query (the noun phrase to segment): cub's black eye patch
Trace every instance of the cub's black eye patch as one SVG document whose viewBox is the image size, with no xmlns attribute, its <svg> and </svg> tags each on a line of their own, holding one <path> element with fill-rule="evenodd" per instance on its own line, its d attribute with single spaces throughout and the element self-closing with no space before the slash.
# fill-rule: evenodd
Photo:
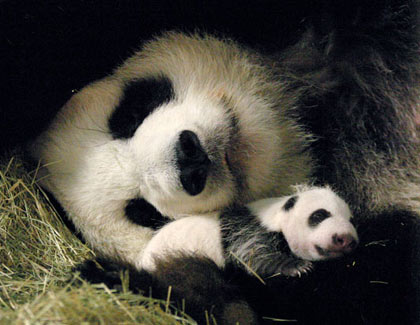
<svg viewBox="0 0 420 325">
<path fill-rule="evenodd" d="M 114 139 L 126 139 L 132 137 L 145 118 L 161 105 L 170 101 L 174 96 L 174 91 L 171 81 L 165 77 L 141 79 L 131 82 L 125 87 L 123 97 L 108 121 L 108 126 L 111 134 Z"/>
<path fill-rule="evenodd" d="M 294 207 L 297 201 L 298 197 L 297 196 L 293 196 L 287 200 L 283 207 L 284 212 L 285 211 L 288 211 Z"/>
<path fill-rule="evenodd" d="M 320 209 L 315 211 L 309 216 L 308 223 L 309 227 L 315 227 L 321 223 L 321 222 L 330 217 L 331 217 L 331 213 L 324 209 Z"/>
</svg>

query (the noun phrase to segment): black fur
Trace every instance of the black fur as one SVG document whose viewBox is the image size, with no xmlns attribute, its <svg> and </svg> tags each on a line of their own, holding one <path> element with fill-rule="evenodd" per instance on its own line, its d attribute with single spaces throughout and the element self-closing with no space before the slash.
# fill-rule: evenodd
<svg viewBox="0 0 420 325">
<path fill-rule="evenodd" d="M 298 197 L 297 196 L 293 196 L 287 200 L 283 207 L 284 212 L 285 211 L 288 211 L 294 207 L 297 201 Z"/>
<path fill-rule="evenodd" d="M 171 219 L 164 216 L 159 212 L 149 203 L 145 200 L 140 198 L 129 200 L 125 208 L 125 214 L 128 219 L 134 223 L 140 225 L 144 227 L 148 227 L 153 229 L 157 229 L 161 227 Z"/>
<path fill-rule="evenodd" d="M 379 190 L 384 190 L 382 180 L 395 178 L 401 180 L 420 181 L 411 168 L 418 158 L 420 140 L 413 126 L 413 119 L 419 98 L 420 70 L 419 1 L 395 0 L 377 0 L 366 2 L 356 1 L 320 1 L 308 19 L 311 23 L 306 35 L 293 47 L 282 53 L 280 59 L 290 79 L 292 89 L 302 91 L 297 114 L 302 124 L 317 138 L 311 149 L 318 161 L 314 175 L 319 184 L 331 184 L 345 199 L 354 211 L 362 212 L 369 209 Z M 403 173 L 398 167 L 406 168 Z M 401 158 L 407 162 L 401 164 Z"/>
<path fill-rule="evenodd" d="M 112 72 L 116 65 L 132 54 L 142 42 L 163 31 L 175 29 L 189 31 L 199 28 L 210 32 L 221 33 L 266 50 L 277 51 L 297 40 L 302 29 L 302 20 L 314 10 L 315 4 L 306 0 L 267 1 L 242 3 L 238 5 L 234 2 L 219 0 L 204 3 L 191 1 L 187 6 L 184 0 L 128 0 L 124 1 L 80 0 L 53 0 L 41 2 L 34 0 L 2 0 L 0 4 L 0 30 L 1 54 L 0 66 L 2 85 L 2 115 L 0 121 L 0 150 L 11 147 L 19 143 L 25 143 L 39 134 L 48 124 L 62 105 L 76 92 L 87 84 Z"/>
<path fill-rule="evenodd" d="M 314 228 L 318 226 L 321 222 L 328 218 L 332 216 L 330 212 L 324 209 L 320 209 L 313 212 L 308 219 L 308 223 L 309 227 Z"/>
<path fill-rule="evenodd" d="M 124 139 L 132 137 L 137 129 L 146 117 L 150 114 L 159 106 L 170 101 L 174 96 L 174 91 L 171 81 L 165 77 L 159 77 L 161 78 L 140 79 L 130 83 L 125 87 L 123 97 L 115 110 L 112 114 L 108 122 L 109 130 L 114 139 Z"/>
<path fill-rule="evenodd" d="M 270 300 L 266 299 L 259 306 L 269 313 L 271 308 L 278 308 L 279 315 L 283 314 L 285 318 L 296 318 L 300 323 L 309 324 L 416 324 L 417 309 L 414 298 L 415 289 L 406 274 L 412 271 L 410 260 L 411 249 L 407 249 L 411 240 L 416 236 L 412 229 L 418 227 L 419 223 L 414 214 L 403 211 L 397 211 L 376 216 L 374 220 L 360 224 L 360 233 L 361 243 L 355 254 L 350 257 L 316 264 L 314 271 L 307 276 L 300 279 L 288 279 L 278 278 L 270 286 L 282 288 L 282 293 L 271 291 L 273 295 Z M 271 301 L 276 301 L 275 305 L 267 306 Z"/>
</svg>

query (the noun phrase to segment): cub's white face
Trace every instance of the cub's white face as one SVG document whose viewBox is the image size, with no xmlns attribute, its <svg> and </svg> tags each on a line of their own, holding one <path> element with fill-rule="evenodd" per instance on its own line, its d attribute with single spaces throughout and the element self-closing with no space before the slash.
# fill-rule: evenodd
<svg viewBox="0 0 420 325">
<path fill-rule="evenodd" d="M 338 257 L 353 250 L 358 245 L 358 236 L 356 231 L 350 220 L 352 216 L 348 205 L 332 191 L 326 188 L 317 188 L 300 193 L 290 198 L 284 205 L 286 213 L 283 226 L 283 232 L 293 253 L 301 258 L 314 261 Z"/>
</svg>

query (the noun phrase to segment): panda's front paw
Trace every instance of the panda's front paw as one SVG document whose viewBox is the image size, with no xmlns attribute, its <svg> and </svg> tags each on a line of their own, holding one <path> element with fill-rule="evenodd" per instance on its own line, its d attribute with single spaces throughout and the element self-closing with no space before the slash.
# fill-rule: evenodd
<svg viewBox="0 0 420 325">
<path fill-rule="evenodd" d="M 289 263 L 284 267 L 283 267 L 281 271 L 282 275 L 294 277 L 298 276 L 300 277 L 304 274 L 308 273 L 312 270 L 313 266 L 312 262 L 306 260 L 296 259 L 294 260 Z"/>
<path fill-rule="evenodd" d="M 304 274 L 308 273 L 312 270 L 313 266 L 312 262 L 292 257 L 289 258 L 281 262 L 274 271 L 271 277 L 279 276 L 300 277 Z"/>
<path fill-rule="evenodd" d="M 80 274 L 80 278 L 93 283 L 104 283 L 110 288 L 118 290 L 121 286 L 121 270 L 125 267 L 122 265 L 105 259 L 99 258 L 95 260 L 87 260 L 77 266 L 74 270 Z"/>
</svg>

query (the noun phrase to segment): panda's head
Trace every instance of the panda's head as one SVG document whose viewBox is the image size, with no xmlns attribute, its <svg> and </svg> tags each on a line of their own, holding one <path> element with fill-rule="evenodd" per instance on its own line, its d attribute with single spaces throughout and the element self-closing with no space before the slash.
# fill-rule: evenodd
<svg viewBox="0 0 420 325">
<path fill-rule="evenodd" d="M 38 142 L 33 157 L 44 160 L 51 175 L 45 186 L 54 194 L 67 192 L 61 201 L 74 201 L 79 192 L 93 193 L 91 197 L 100 196 L 111 199 L 119 209 L 132 199 L 143 198 L 163 214 L 170 217 L 220 210 L 233 202 L 245 203 L 265 197 L 285 195 L 290 192 L 289 185 L 305 182 L 311 171 L 312 161 L 307 147 L 309 137 L 287 113 L 295 107 L 295 97 L 284 96 L 284 86 L 273 71 L 273 65 L 265 63 L 266 59 L 227 40 L 220 40 L 207 36 L 187 35 L 176 33 L 168 33 L 149 42 L 107 77 L 89 85 L 73 96 L 63 108 L 50 129 Z M 69 181 L 74 185 L 74 189 L 69 189 Z"/>
<path fill-rule="evenodd" d="M 354 250 L 357 245 L 359 240 L 356 230 L 351 222 L 352 215 L 347 204 L 329 188 L 312 188 L 290 197 L 286 200 L 282 208 L 285 213 L 283 223 L 283 232 L 286 239 L 292 252 L 297 256 L 304 259 L 313 261 L 333 258 L 341 256 Z"/>
</svg>

